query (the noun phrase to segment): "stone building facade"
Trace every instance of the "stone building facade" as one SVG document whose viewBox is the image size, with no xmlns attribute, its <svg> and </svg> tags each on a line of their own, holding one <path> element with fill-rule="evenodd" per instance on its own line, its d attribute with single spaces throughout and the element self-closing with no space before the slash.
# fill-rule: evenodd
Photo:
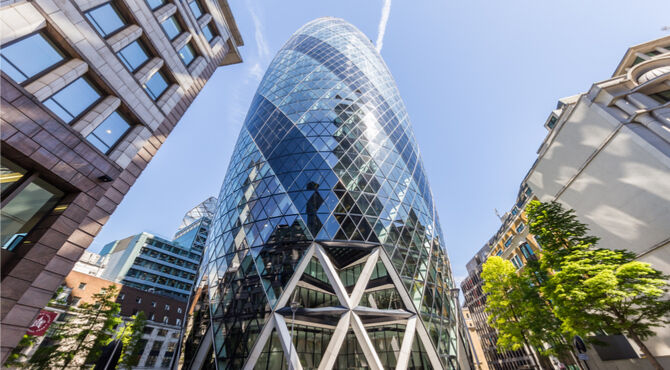
<svg viewBox="0 0 670 370">
<path fill-rule="evenodd" d="M 244 44 L 226 0 L 111 0 L 38 0 L 34 1 L 2 1 L 0 5 L 2 76 L 2 128 L 2 304 L 0 317 L 3 336 L 1 351 L 2 363 L 20 339 L 41 308 L 45 305 L 120 202 L 217 67 L 242 61 L 237 48 Z"/>
</svg>

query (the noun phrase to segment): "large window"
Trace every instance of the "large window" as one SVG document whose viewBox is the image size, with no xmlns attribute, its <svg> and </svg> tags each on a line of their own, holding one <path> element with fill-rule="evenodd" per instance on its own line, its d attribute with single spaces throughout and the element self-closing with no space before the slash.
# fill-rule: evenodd
<svg viewBox="0 0 670 370">
<path fill-rule="evenodd" d="M 189 66 L 192 62 L 195 59 L 196 55 L 195 51 L 191 43 L 188 43 L 178 51 L 179 55 L 182 60 L 186 66 Z"/>
<path fill-rule="evenodd" d="M 81 77 L 76 80 L 59 91 L 42 103 L 60 118 L 67 123 L 71 122 L 75 118 L 100 99 L 101 95 L 91 84 L 85 77 Z"/>
<path fill-rule="evenodd" d="M 41 33 L 36 33 L 4 47 L 0 50 L 0 54 L 2 61 L 2 70 L 17 83 L 21 83 L 59 63 L 64 60 L 64 55 Z"/>
<path fill-rule="evenodd" d="M 54 208 L 59 200 L 63 197 L 64 193 L 25 169 L 1 156 L 0 161 L 0 182 L 2 186 L 2 200 L 0 228 L 2 248 L 10 251 L 15 249 L 38 222 Z"/>
<path fill-rule="evenodd" d="M 165 0 L 147 0 L 147 3 L 151 10 L 154 10 L 160 7 L 165 4 Z"/>
<path fill-rule="evenodd" d="M 121 16 L 117 9 L 110 3 L 107 3 L 103 5 L 86 12 L 86 16 L 93 25 L 97 32 L 104 38 L 108 37 L 119 30 L 124 27 L 126 23 Z"/>
<path fill-rule="evenodd" d="M 90 134 L 85 138 L 104 153 L 107 153 L 125 133 L 129 129 L 130 125 L 119 113 L 115 111 L 108 117 Z"/>
<path fill-rule="evenodd" d="M 174 40 L 182 31 L 182 28 L 175 16 L 171 16 L 162 23 L 162 26 L 167 35 L 170 40 Z"/>
<path fill-rule="evenodd" d="M 128 70 L 132 72 L 136 71 L 149 60 L 149 55 L 145 46 L 140 40 L 136 40 L 124 48 L 120 50 L 117 54 Z"/>
<path fill-rule="evenodd" d="M 201 29 L 203 33 L 203 34 L 209 43 L 215 38 L 216 34 L 212 26 L 211 27 L 211 23 L 210 23 L 206 25 Z"/>
<path fill-rule="evenodd" d="M 664 104 L 670 101 L 670 89 L 662 91 L 652 94 L 651 93 L 650 97 L 662 104 Z"/>
<path fill-rule="evenodd" d="M 197 0 L 193 0 L 188 3 L 189 7 L 191 10 L 196 19 L 199 19 L 203 14 L 202 8 L 198 2 Z"/>
<path fill-rule="evenodd" d="M 167 88 L 168 86 L 167 80 L 164 75 L 161 71 L 157 71 L 143 86 L 145 90 L 153 100 L 157 100 Z"/>
</svg>

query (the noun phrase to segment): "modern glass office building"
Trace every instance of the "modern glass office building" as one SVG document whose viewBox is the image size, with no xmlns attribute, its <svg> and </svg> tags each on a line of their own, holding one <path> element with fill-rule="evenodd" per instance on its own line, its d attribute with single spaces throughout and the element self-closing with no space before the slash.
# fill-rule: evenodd
<svg viewBox="0 0 670 370">
<path fill-rule="evenodd" d="M 219 369 L 386 368 L 459 368 L 458 312 L 451 272 L 432 196 L 405 108 L 391 74 L 367 37 L 354 27 L 341 19 L 320 18 L 300 28 L 276 55 L 259 86 L 238 139 L 221 191 L 206 250 L 214 347 Z"/>
</svg>

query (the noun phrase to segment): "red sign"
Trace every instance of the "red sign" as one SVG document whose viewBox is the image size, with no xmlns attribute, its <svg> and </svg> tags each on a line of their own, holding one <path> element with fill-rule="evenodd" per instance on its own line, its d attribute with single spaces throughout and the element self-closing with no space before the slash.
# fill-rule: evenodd
<svg viewBox="0 0 670 370">
<path fill-rule="evenodd" d="M 28 335 L 36 336 L 40 336 L 44 335 L 47 330 L 58 315 L 57 312 L 42 310 L 28 329 L 27 332 Z"/>
</svg>

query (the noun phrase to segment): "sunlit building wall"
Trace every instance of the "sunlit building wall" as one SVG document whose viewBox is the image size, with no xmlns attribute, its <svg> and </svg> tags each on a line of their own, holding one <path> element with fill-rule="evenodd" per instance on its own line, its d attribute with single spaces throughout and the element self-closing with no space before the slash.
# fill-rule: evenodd
<svg viewBox="0 0 670 370">
<path fill-rule="evenodd" d="M 45 305 L 144 169 L 217 67 L 242 61 L 237 48 L 243 43 L 226 0 L 113 0 L 11 1 L 0 4 L 2 87 L 1 167 L 2 199 L 2 264 L 1 363 L 18 342 L 41 308 Z"/>
</svg>

